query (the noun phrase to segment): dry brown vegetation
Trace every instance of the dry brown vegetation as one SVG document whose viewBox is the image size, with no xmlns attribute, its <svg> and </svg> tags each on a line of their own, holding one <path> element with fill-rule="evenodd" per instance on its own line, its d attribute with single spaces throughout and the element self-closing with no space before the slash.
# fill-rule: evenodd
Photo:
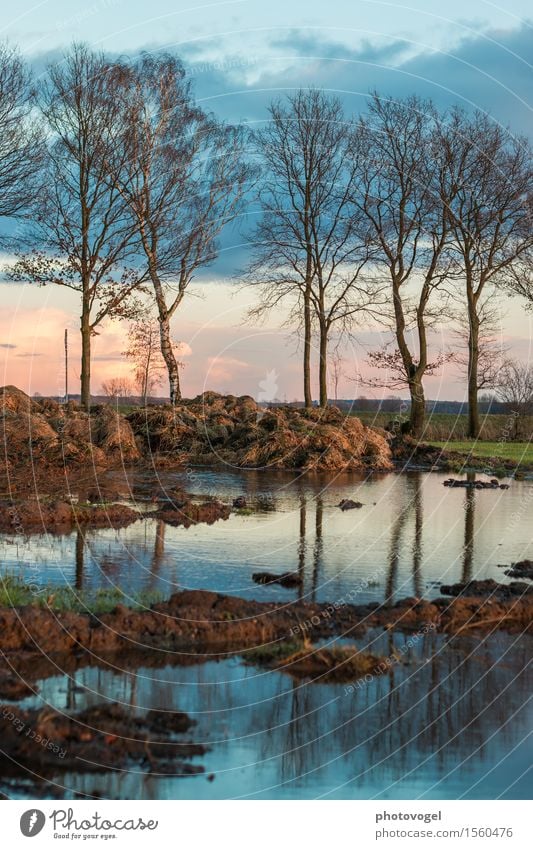
<svg viewBox="0 0 533 849">
<path fill-rule="evenodd" d="M 0 416 L 2 420 L 5 459 L 8 469 L 28 464 L 56 469 L 77 467 L 82 464 L 103 468 L 145 461 L 174 465 L 190 462 L 208 464 L 229 463 L 239 467 L 320 470 L 392 468 L 391 453 L 386 435 L 366 426 L 353 416 L 346 416 L 335 407 L 307 410 L 284 407 L 264 410 L 249 396 L 224 396 L 211 391 L 173 407 L 160 405 L 140 408 L 125 416 L 111 405 L 97 405 L 88 413 L 72 402 L 65 406 L 51 400 L 35 401 L 17 388 L 9 386 L 0 390 Z"/>
</svg>

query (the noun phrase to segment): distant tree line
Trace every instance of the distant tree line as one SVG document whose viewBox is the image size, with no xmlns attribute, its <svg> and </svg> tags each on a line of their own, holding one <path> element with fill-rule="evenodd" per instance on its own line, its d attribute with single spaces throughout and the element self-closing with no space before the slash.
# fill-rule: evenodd
<svg viewBox="0 0 533 849">
<path fill-rule="evenodd" d="M 256 198 L 261 210 L 252 238 L 251 261 L 238 278 L 258 292 L 252 319 L 279 308 L 301 343 L 304 405 L 312 405 L 312 349 L 318 348 L 318 404 L 328 404 L 328 378 L 333 381 L 336 398 L 341 368 L 339 345 L 365 323 L 376 322 L 390 333 L 393 344 L 367 354 L 376 376 L 365 379 L 369 386 L 409 390 L 409 432 L 421 435 L 427 410 L 425 380 L 454 358 L 463 368 L 468 391 L 469 434 L 475 438 L 480 432 L 479 393 L 493 387 L 506 403 L 504 387 L 531 386 L 529 369 L 494 351 L 494 303 L 497 296 L 519 295 L 532 304 L 533 194 L 530 145 L 480 112 L 454 108 L 440 112 L 432 102 L 413 96 L 398 100 L 372 93 L 364 115 L 349 117 L 338 99 L 315 89 L 303 89 L 271 103 L 267 120 L 256 130 L 225 124 L 198 106 L 180 60 L 171 54 L 141 55 L 131 61 L 112 59 L 76 43 L 60 62 L 50 66 L 42 81 L 33 82 L 17 52 L 4 46 L 0 51 L 0 216 L 21 221 L 11 239 L 18 260 L 6 270 L 11 280 L 72 288 L 80 296 L 81 402 L 88 409 L 91 401 L 91 342 L 103 320 L 119 317 L 134 322 L 129 351 L 140 396 L 146 401 L 166 370 L 171 404 L 181 398 L 178 353 L 170 327 L 198 269 L 215 260 L 219 234 Z M 434 351 L 435 328 L 443 326 L 458 333 L 454 344 Z M 146 297 L 153 305 L 156 325 L 146 314 Z"/>
</svg>

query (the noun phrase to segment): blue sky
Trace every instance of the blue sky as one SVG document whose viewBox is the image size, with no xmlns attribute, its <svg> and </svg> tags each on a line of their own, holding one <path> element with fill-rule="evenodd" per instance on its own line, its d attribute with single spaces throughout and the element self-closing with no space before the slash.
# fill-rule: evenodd
<svg viewBox="0 0 533 849">
<path fill-rule="evenodd" d="M 3 12 L 0 36 L 18 45 L 39 76 L 48 61 L 57 61 L 72 40 L 82 40 L 113 53 L 167 50 L 177 51 L 194 79 L 197 96 L 205 105 L 230 121 L 263 122 L 267 103 L 275 94 L 311 84 L 340 94 L 349 112 L 362 111 L 370 88 L 398 97 L 414 92 L 431 97 L 442 106 L 456 102 L 481 109 L 516 132 L 533 136 L 532 104 L 533 18 L 529 1 L 509 0 L 505 3 L 413 0 L 404 3 L 370 0 L 311 2 L 300 0 L 216 0 L 206 3 L 190 0 L 141 2 L 137 0 L 49 0 L 40 2 L 21 0 Z M 233 294 L 223 281 L 241 265 L 247 248 L 236 232 L 227 235 L 220 260 L 204 276 L 201 286 L 176 320 L 175 336 L 185 340 L 193 351 L 183 377 L 188 393 L 206 386 L 253 393 L 265 373 L 265 357 L 279 375 L 280 395 L 290 398 L 299 394 L 298 364 L 291 341 L 277 331 L 280 318 L 273 317 L 265 328 L 243 327 L 242 318 L 249 294 Z M 0 347 L 0 382 L 19 382 L 25 388 L 53 391 L 51 375 L 60 350 L 55 328 L 68 323 L 76 334 L 77 304 L 60 292 L 1 287 L 0 297 L 13 312 L 0 318 L 0 343 L 18 345 L 17 349 Z M 531 322 L 519 304 L 502 303 L 502 339 L 510 339 L 518 356 L 528 358 Z M 111 325 L 97 342 L 96 386 L 119 367 L 123 330 Z M 430 383 L 428 394 L 460 398 L 464 390 L 451 371 Z M 345 380 L 342 394 L 354 395 L 354 384 Z M 21 327 L 30 329 L 21 341 Z"/>
</svg>

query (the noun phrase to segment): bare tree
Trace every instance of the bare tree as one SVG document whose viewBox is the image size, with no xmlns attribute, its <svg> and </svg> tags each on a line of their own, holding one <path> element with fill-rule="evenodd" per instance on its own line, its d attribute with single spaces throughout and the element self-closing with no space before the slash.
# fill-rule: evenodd
<svg viewBox="0 0 533 849">
<path fill-rule="evenodd" d="M 440 131 L 440 145 L 445 153 L 447 163 L 445 192 L 451 239 L 451 252 L 457 273 L 461 275 L 465 291 L 469 324 L 468 347 L 468 379 L 469 437 L 476 438 L 480 431 L 478 400 L 480 357 L 480 336 L 482 325 L 482 304 L 496 292 L 497 288 L 516 289 L 517 282 L 530 274 L 533 244 L 531 216 L 533 194 L 530 147 L 523 139 L 516 139 L 480 112 L 470 116 L 456 108 Z"/>
<path fill-rule="evenodd" d="M 395 389 L 411 389 L 411 383 L 406 372 L 404 358 L 400 350 L 391 348 L 387 344 L 379 349 L 368 353 L 367 362 L 370 367 L 380 372 L 385 372 L 385 375 L 365 377 L 359 373 L 357 379 L 362 384 L 376 389 L 380 388 Z M 455 356 L 452 352 L 439 352 L 433 362 L 426 362 L 424 373 L 425 377 L 436 375 L 443 365 Z"/>
<path fill-rule="evenodd" d="M 158 321 L 149 315 L 143 315 L 130 325 L 128 336 L 128 347 L 123 354 L 134 364 L 135 381 L 142 402 L 145 406 L 148 399 L 162 383 L 162 374 L 166 367 L 161 353 L 159 327 Z M 180 346 L 174 345 L 175 348 Z"/>
<path fill-rule="evenodd" d="M 2 43 L 0 49 L 0 217 L 17 217 L 27 214 L 32 206 L 38 184 L 43 149 L 41 129 L 32 112 L 34 104 L 32 83 L 29 73 L 17 51 Z"/>
<path fill-rule="evenodd" d="M 74 290 L 81 295 L 80 331 L 82 343 L 81 366 L 81 403 L 86 409 L 90 406 L 91 342 L 98 326 L 106 319 L 114 316 L 127 317 L 135 313 L 137 305 L 130 297 L 143 279 L 136 270 L 125 266 L 133 251 L 133 230 L 128 210 L 119 191 L 108 179 L 106 158 L 118 149 L 114 132 L 118 117 L 119 104 L 117 94 L 118 69 L 101 55 L 93 53 L 85 45 L 74 45 L 70 53 L 59 63 L 50 67 L 39 95 L 39 103 L 50 137 L 42 186 L 36 198 L 35 220 L 28 237 L 29 243 L 37 248 L 22 256 L 10 272 L 11 279 L 45 285 L 51 283 Z"/>
<path fill-rule="evenodd" d="M 430 359 L 428 348 L 428 325 L 440 319 L 434 297 L 448 273 L 445 251 L 449 225 L 442 202 L 443 176 L 443 158 L 435 142 L 435 127 L 438 117 L 432 103 L 414 97 L 398 102 L 373 94 L 368 115 L 360 119 L 353 140 L 353 158 L 357 162 L 358 184 L 354 195 L 361 226 L 368 228 L 368 236 L 375 247 L 374 270 L 387 281 L 389 288 L 391 317 L 398 354 L 392 354 L 395 365 L 400 365 L 401 383 L 408 386 L 411 400 L 409 430 L 416 437 L 423 431 L 425 416 L 424 377 L 442 361 L 442 354 Z M 392 386 L 388 379 L 383 385 Z M 409 338 L 412 329 L 414 339 Z"/>
<path fill-rule="evenodd" d="M 331 366 L 330 370 L 332 387 L 333 387 L 333 396 L 335 401 L 338 402 L 338 391 L 340 379 L 343 375 L 343 359 L 338 347 L 333 353 L 331 357 Z"/>
<path fill-rule="evenodd" d="M 244 159 L 244 131 L 220 124 L 200 110 L 193 100 L 190 84 L 178 59 L 170 55 L 153 56 L 144 53 L 134 64 L 123 67 L 121 90 L 116 94 L 122 105 L 120 150 L 126 155 L 108 158 L 112 184 L 118 186 L 133 218 L 139 246 L 147 266 L 147 274 L 154 291 L 159 323 L 161 351 L 167 366 L 171 404 L 180 399 L 179 367 L 171 340 L 171 320 L 182 301 L 196 270 L 214 260 L 217 250 L 216 239 L 226 224 L 236 216 L 253 169 Z"/>
<path fill-rule="evenodd" d="M 500 324 L 500 314 L 495 304 L 494 295 L 480 301 L 478 306 L 479 326 L 478 349 L 477 388 L 478 393 L 483 390 L 493 389 L 497 386 L 502 368 L 506 365 L 509 346 L 502 344 Z M 470 326 L 468 314 L 462 305 L 457 313 L 456 319 L 457 327 L 453 332 L 456 342 L 454 349 L 451 353 L 451 358 L 458 367 L 460 373 L 468 383 L 470 355 Z"/>
<path fill-rule="evenodd" d="M 497 398 L 508 406 L 509 412 L 513 415 L 514 423 L 514 439 L 518 438 L 520 434 L 520 429 L 525 417 L 533 416 L 533 367 L 514 360 L 508 360 L 500 372 L 497 388 Z M 531 439 L 531 432 L 526 436 Z"/>
<path fill-rule="evenodd" d="M 369 257 L 368 242 L 356 231 L 352 195 L 356 169 L 349 155 L 350 127 L 339 100 L 312 88 L 271 104 L 269 124 L 256 134 L 256 146 L 265 166 L 265 178 L 260 197 L 263 215 L 256 231 L 254 257 L 249 269 L 250 284 L 260 286 L 260 302 L 250 314 L 258 315 L 288 301 L 288 323 L 300 325 L 303 332 L 304 405 L 312 405 L 310 365 L 313 324 L 319 331 L 319 389 L 321 406 L 327 405 L 327 379 L 328 341 L 334 327 L 340 335 L 351 330 L 357 318 L 368 314 L 377 300 L 376 283 L 364 278 L 362 273 Z"/>
<path fill-rule="evenodd" d="M 126 377 L 115 377 L 103 382 L 101 388 L 101 392 L 108 398 L 114 400 L 121 398 L 130 398 L 134 393 L 134 386 L 131 380 Z"/>
</svg>

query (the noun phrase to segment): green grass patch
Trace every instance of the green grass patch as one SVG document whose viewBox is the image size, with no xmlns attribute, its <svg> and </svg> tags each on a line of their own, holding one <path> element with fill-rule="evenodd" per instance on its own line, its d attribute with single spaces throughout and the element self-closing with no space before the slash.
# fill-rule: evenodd
<svg viewBox="0 0 533 849">
<path fill-rule="evenodd" d="M 482 459 L 498 459 L 515 463 L 517 465 L 533 465 L 533 444 L 524 442 L 487 442 L 479 441 L 432 441 L 427 444 L 450 451 Z"/>
<path fill-rule="evenodd" d="M 111 612 L 119 603 L 131 609 L 143 609 L 163 600 L 162 594 L 152 591 L 143 591 L 128 596 L 117 588 L 101 588 L 94 591 L 79 591 L 67 585 L 59 586 L 41 585 L 37 581 L 31 582 L 24 581 L 21 577 L 7 574 L 0 576 L 0 607 L 18 607 L 26 605 L 33 605 L 61 612 L 70 612 L 101 614 Z"/>
<path fill-rule="evenodd" d="M 274 643 L 263 645 L 242 654 L 247 663 L 260 665 L 280 661 L 289 657 L 303 648 L 304 644 L 302 641 L 290 640 L 282 640 Z"/>
</svg>

